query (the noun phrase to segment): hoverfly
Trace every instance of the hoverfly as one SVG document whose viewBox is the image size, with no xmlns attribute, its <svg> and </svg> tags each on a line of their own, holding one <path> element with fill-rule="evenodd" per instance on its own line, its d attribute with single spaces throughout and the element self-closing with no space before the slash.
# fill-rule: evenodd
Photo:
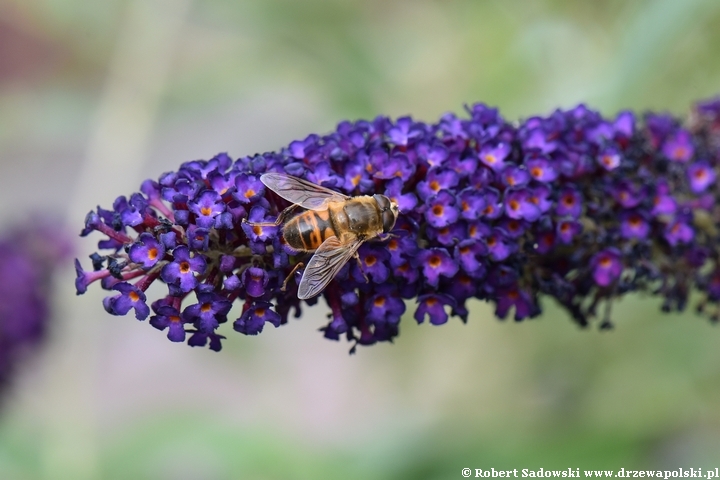
<svg viewBox="0 0 720 480">
<path fill-rule="evenodd" d="M 393 229 L 399 214 L 399 207 L 386 196 L 378 194 L 351 197 L 296 177 L 280 173 L 265 173 L 259 179 L 270 189 L 293 205 L 281 212 L 275 224 L 280 225 L 296 207 L 308 209 L 283 224 L 282 233 L 285 240 L 292 248 L 301 251 L 314 253 L 303 273 L 298 288 L 298 299 L 309 299 L 319 294 L 335 276 L 347 261 L 352 257 L 357 258 L 357 249 L 365 242 Z M 298 263 L 296 269 L 303 265 Z"/>
</svg>

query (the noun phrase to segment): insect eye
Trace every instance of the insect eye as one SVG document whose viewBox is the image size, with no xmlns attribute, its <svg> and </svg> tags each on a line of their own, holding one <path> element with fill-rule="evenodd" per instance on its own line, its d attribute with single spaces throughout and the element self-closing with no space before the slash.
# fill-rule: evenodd
<svg viewBox="0 0 720 480">
<path fill-rule="evenodd" d="M 394 226 L 396 221 L 396 217 L 393 213 L 388 211 L 384 211 L 382 215 L 383 225 L 383 230 L 385 234 L 392 230 Z"/>
</svg>

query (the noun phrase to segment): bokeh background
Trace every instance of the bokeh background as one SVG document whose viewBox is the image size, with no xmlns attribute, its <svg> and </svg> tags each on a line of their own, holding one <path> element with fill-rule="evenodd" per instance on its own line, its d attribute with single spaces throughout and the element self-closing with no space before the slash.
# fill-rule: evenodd
<svg viewBox="0 0 720 480">
<path fill-rule="evenodd" d="M 665 316 L 653 298 L 628 297 L 615 306 L 615 331 L 581 330 L 547 300 L 542 318 L 517 324 L 495 320 L 489 305 L 473 303 L 468 325 L 454 319 L 444 326 L 416 325 L 408 314 L 396 344 L 363 348 L 349 357 L 349 344 L 327 341 L 318 331 L 328 310 L 323 304 L 307 311 L 301 320 L 247 338 L 230 330 L 222 353 L 169 343 L 162 333 L 129 317 L 112 317 L 103 312 L 99 287 L 76 298 L 70 263 L 56 281 L 52 335 L 43 352 L 24 365 L 0 413 L 0 479 L 66 478 L 71 479 L 461 479 L 461 468 L 707 468 L 720 466 L 720 330 L 692 313 Z M 428 122 L 477 100 L 497 106 L 511 120 L 585 102 L 610 116 L 622 108 L 686 112 L 694 101 L 720 94 L 720 2 L 713 0 L 671 0 L 580 2 L 559 1 L 213 0 L 0 0 L 0 225 L 8 225 L 38 211 L 61 218 L 75 236 L 87 211 L 137 189 L 142 180 L 176 168 L 182 162 L 226 151 L 233 157 L 277 149 L 312 132 L 328 132 L 341 120 L 410 114 Z M 78 257 L 92 253 L 98 237 L 77 240 Z"/>
</svg>

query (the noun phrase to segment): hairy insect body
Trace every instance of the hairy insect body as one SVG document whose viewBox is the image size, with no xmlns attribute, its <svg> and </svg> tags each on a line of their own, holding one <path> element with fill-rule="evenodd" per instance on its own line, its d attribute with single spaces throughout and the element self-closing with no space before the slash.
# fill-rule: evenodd
<svg viewBox="0 0 720 480">
<path fill-rule="evenodd" d="M 359 196 L 343 202 L 332 202 L 327 204 L 327 210 L 319 211 L 308 210 L 286 222 L 283 228 L 283 236 L 285 240 L 292 248 L 302 251 L 316 251 L 326 239 L 332 236 L 342 239 L 351 234 L 361 240 L 376 237 L 383 232 L 381 211 L 375 199 L 370 196 Z"/>
<path fill-rule="evenodd" d="M 351 197 L 296 177 L 281 173 L 266 173 L 259 178 L 268 188 L 294 205 L 281 212 L 275 224 L 284 223 L 282 230 L 283 236 L 289 246 L 299 251 L 314 252 L 298 285 L 298 299 L 309 299 L 320 293 L 335 276 L 350 258 L 358 258 L 357 251 L 364 242 L 389 232 L 393 229 L 400 211 L 397 204 L 384 195 L 362 196 Z M 289 215 L 298 205 L 307 211 L 285 221 Z M 297 263 L 296 268 L 302 265 Z"/>
</svg>

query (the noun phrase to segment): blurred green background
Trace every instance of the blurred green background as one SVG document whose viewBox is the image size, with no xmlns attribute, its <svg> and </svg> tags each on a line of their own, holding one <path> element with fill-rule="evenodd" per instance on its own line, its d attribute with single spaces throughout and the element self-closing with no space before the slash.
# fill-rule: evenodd
<svg viewBox="0 0 720 480">
<path fill-rule="evenodd" d="M 371 479 L 461 479 L 461 468 L 715 468 L 720 464 L 720 330 L 693 314 L 663 315 L 654 299 L 630 297 L 615 306 L 615 331 L 581 330 L 547 300 L 542 318 L 519 324 L 495 321 L 488 305 L 472 304 L 468 326 L 455 319 L 441 327 L 418 325 L 407 315 L 395 345 L 378 345 L 348 357 L 349 344 L 329 342 L 318 331 L 328 310 L 322 305 L 306 311 L 302 319 L 252 338 L 231 332 L 221 354 L 169 343 L 162 334 L 130 317 L 112 318 L 102 310 L 100 288 L 76 298 L 69 264 L 56 284 L 54 333 L 43 354 L 24 366 L 0 418 L 0 479 Z M 446 111 L 461 112 L 463 104 L 484 100 L 512 120 L 585 102 L 609 115 L 622 108 L 664 110 L 683 115 L 694 101 L 720 93 L 720 5 L 716 0 L 554 1 L 203 0 L 0 0 L 0 221 L 5 225 L 37 209 L 61 217 L 77 232 L 87 211 L 136 190 L 142 180 L 176 168 L 181 162 L 227 151 L 234 157 L 276 149 L 310 133 L 328 132 L 341 120 L 407 114 L 432 122 Z M 94 251 L 96 236 L 76 242 L 80 258 Z"/>
</svg>

